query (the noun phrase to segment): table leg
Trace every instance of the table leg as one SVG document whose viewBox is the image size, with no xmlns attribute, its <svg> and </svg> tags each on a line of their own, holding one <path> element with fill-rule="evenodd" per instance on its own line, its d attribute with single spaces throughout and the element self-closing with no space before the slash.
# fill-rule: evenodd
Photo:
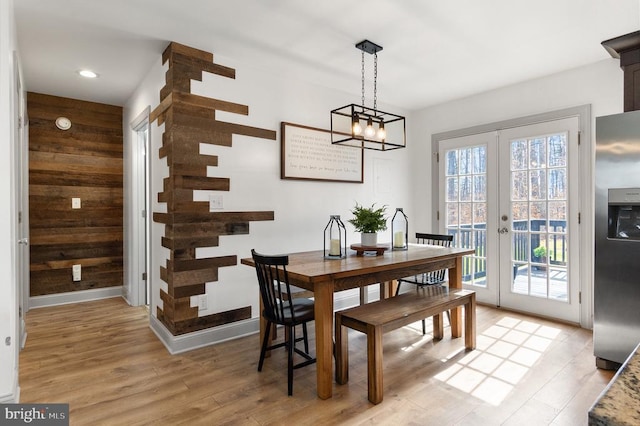
<svg viewBox="0 0 640 426">
<path fill-rule="evenodd" d="M 332 396 L 333 374 L 333 358 L 332 354 L 333 350 L 333 282 L 316 284 L 314 291 L 315 305 L 314 311 L 315 315 L 316 352 L 317 388 L 318 398 L 327 399 Z"/>
<path fill-rule="evenodd" d="M 378 285 L 380 285 L 380 299 L 385 299 L 394 296 L 397 288 L 397 282 L 396 280 L 392 280 L 390 281 L 382 282 Z"/>
<path fill-rule="evenodd" d="M 450 289 L 462 289 L 462 255 L 455 258 L 455 266 L 448 270 L 449 286 Z M 451 327 L 452 337 L 462 337 L 462 311 L 460 306 L 452 309 L 450 313 L 451 319 Z"/>
</svg>

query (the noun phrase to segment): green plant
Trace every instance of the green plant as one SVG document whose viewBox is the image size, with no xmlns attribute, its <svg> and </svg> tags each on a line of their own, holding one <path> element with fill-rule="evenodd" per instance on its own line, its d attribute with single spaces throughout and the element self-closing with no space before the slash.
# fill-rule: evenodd
<svg viewBox="0 0 640 426">
<path fill-rule="evenodd" d="M 546 258 L 548 254 L 548 251 L 546 246 L 541 246 L 543 245 L 536 247 L 533 251 L 533 255 L 538 258 Z"/>
<path fill-rule="evenodd" d="M 385 217 L 386 209 L 386 205 L 376 209 L 375 207 L 375 203 L 370 207 L 364 207 L 356 202 L 356 206 L 351 212 L 355 217 L 347 222 L 351 223 L 354 226 L 357 232 L 366 233 L 374 233 L 388 229 L 387 228 L 387 218 Z"/>
</svg>

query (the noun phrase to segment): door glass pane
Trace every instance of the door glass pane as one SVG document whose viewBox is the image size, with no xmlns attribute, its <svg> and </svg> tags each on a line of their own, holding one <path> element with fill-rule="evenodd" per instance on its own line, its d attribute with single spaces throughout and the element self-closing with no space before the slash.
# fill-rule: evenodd
<svg viewBox="0 0 640 426">
<path fill-rule="evenodd" d="M 525 140 L 511 140 L 511 178 L 512 256 L 513 278 L 511 289 L 513 293 L 568 302 L 567 257 L 568 253 L 566 216 L 568 195 L 567 190 L 567 133 L 531 137 Z"/>
<path fill-rule="evenodd" d="M 486 287 L 486 260 L 487 182 L 486 172 L 487 170 L 486 145 L 475 146 L 449 150 L 445 152 L 446 190 L 445 206 L 446 210 L 446 225 L 447 233 L 454 236 L 454 243 L 455 247 L 475 248 L 475 255 L 467 256 L 463 259 L 463 284 L 468 285 Z"/>
</svg>

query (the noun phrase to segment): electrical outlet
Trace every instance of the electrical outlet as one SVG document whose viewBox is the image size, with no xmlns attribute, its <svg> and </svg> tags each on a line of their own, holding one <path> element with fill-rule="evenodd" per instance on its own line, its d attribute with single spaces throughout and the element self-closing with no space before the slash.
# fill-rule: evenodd
<svg viewBox="0 0 640 426">
<path fill-rule="evenodd" d="M 222 194 L 213 194 L 209 196 L 210 207 L 210 211 L 219 210 L 223 209 L 223 198 Z"/>
<path fill-rule="evenodd" d="M 72 267 L 72 271 L 73 281 L 81 281 L 81 265 L 79 264 L 74 264 Z"/>
<path fill-rule="evenodd" d="M 203 311 L 208 309 L 208 303 L 207 305 L 208 298 L 207 300 L 207 295 L 199 295 L 198 303 L 198 307 L 199 311 Z"/>
<path fill-rule="evenodd" d="M 81 198 L 72 197 L 72 209 L 80 209 L 81 207 Z"/>
</svg>

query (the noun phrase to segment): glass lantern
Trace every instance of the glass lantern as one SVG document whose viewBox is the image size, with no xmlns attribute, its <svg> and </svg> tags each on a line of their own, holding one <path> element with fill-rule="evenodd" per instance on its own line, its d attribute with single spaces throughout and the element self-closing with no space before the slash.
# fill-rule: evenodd
<svg viewBox="0 0 640 426">
<path fill-rule="evenodd" d="M 331 215 L 329 222 L 326 226 L 324 232 L 324 255 L 325 259 L 338 259 L 345 258 L 347 253 L 346 246 L 346 230 L 345 226 L 341 220 L 339 215 Z"/>
<path fill-rule="evenodd" d="M 396 208 L 396 211 L 392 219 L 391 223 L 392 245 L 392 250 L 407 250 L 408 246 L 408 218 L 404 213 L 402 208 Z"/>
</svg>

